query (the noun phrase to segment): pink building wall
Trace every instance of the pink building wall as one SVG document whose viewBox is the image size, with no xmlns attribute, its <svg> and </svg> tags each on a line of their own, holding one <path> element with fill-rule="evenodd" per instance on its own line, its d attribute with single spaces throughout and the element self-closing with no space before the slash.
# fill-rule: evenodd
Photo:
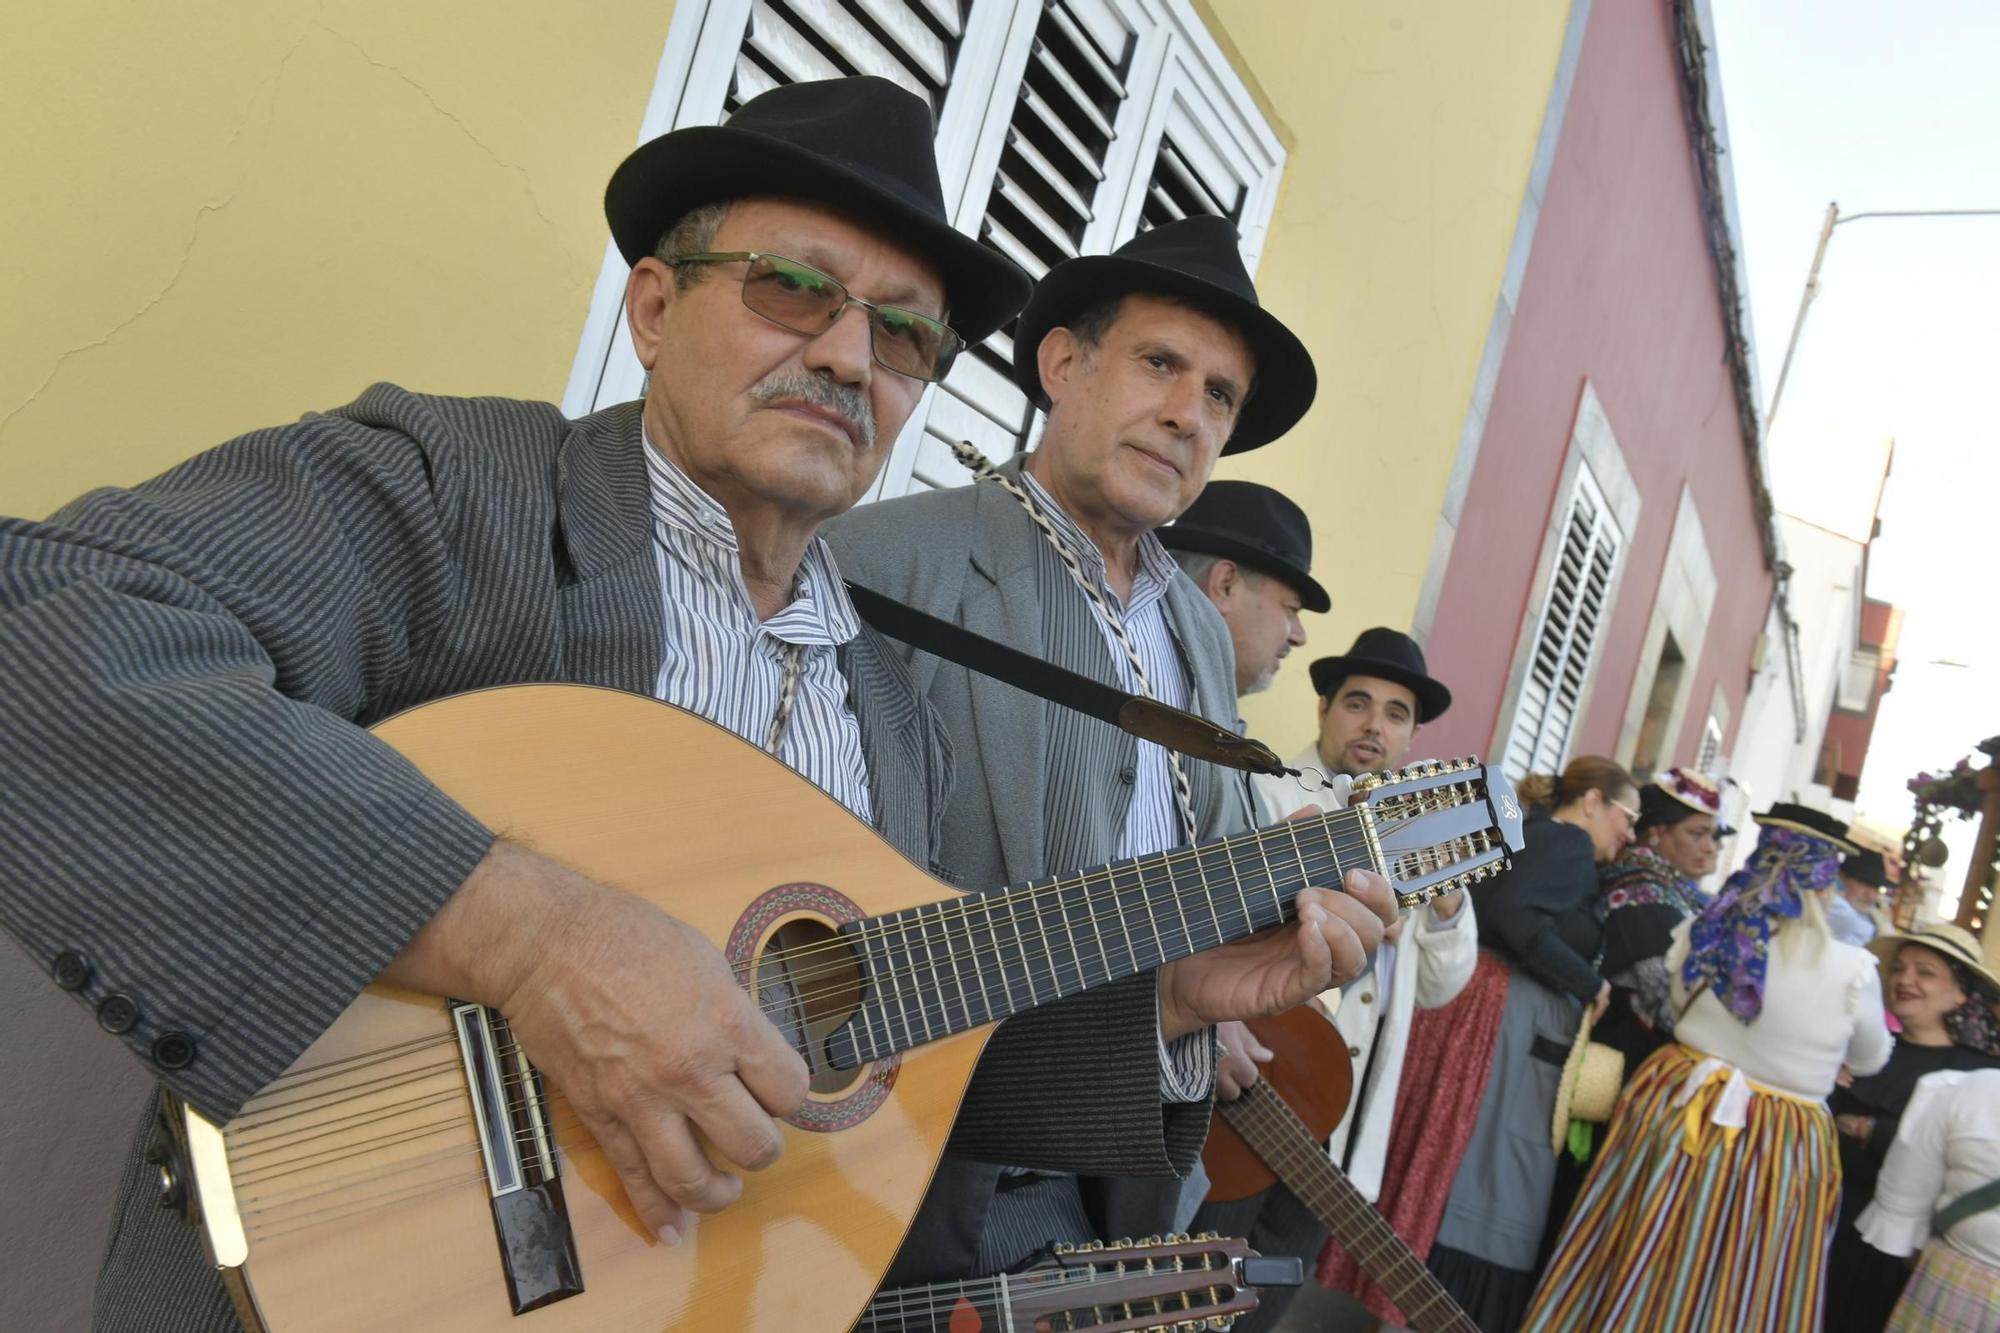
<svg viewBox="0 0 2000 1333">
<path fill-rule="evenodd" d="M 1426 751 L 1438 754 L 1486 753 L 1492 747 L 1522 621 L 1538 612 L 1545 591 L 1535 580 L 1580 399 L 1586 380 L 1595 388 L 1643 502 L 1635 531 L 1628 532 L 1622 578 L 1598 647 L 1592 687 L 1569 753 L 1612 753 L 1636 678 L 1684 482 L 1690 484 L 1718 581 L 1715 606 L 1669 763 L 1692 762 L 1717 682 L 1730 704 L 1724 752 L 1732 745 L 1774 582 L 1764 560 L 1732 377 L 1725 356 L 1726 323 L 1702 221 L 1700 189 L 1666 3 L 1594 4 L 1481 445 L 1426 651 L 1432 668 L 1455 691 L 1454 709 L 1426 731 Z"/>
</svg>

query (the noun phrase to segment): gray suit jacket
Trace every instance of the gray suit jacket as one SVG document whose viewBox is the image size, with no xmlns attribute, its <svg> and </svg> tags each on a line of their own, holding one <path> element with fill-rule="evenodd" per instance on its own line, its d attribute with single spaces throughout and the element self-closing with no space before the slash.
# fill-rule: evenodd
<svg viewBox="0 0 2000 1333">
<path fill-rule="evenodd" d="M 571 422 L 545 404 L 422 397 L 377 385 L 347 408 L 234 440 L 134 489 L 92 492 L 43 524 L 0 518 L 0 674 L 13 693 L 0 718 L 0 922 L 42 967 L 71 954 L 84 964 L 76 998 L 116 1027 L 124 996 L 135 1017 L 121 1039 L 176 1092 L 220 1120 L 286 1066 L 382 968 L 477 864 L 493 836 L 361 727 L 420 701 L 481 686 L 522 681 L 582 681 L 650 694 L 664 645 L 637 404 Z M 943 732 L 882 640 L 866 631 L 841 652 L 867 760 L 878 828 L 909 856 L 931 862 L 951 757 Z M 194 1232 L 152 1204 L 149 1169 L 135 1150 L 97 1296 L 101 1328 L 234 1328 L 220 1284 L 203 1268 Z M 160 1064 L 164 1034 L 186 1034 L 195 1057 L 181 1069 Z"/>
<path fill-rule="evenodd" d="M 990 1198 L 1000 1163 L 1099 1176 L 1156 1178 L 1147 1190 L 1085 1187 L 1098 1223 L 1111 1235 L 1164 1231 L 1181 1176 L 1193 1167 L 1207 1132 L 1209 1104 L 1166 1104 L 1160 1098 L 1155 981 L 1147 974 L 1009 1019 L 990 1042 L 956 1126 L 940 1184 L 966 1200 L 949 1213 L 928 1200 L 916 1232 L 962 1246 L 975 1236 L 984 1209 L 971 1206 L 982 1189 Z M 986 483 L 859 507 L 828 525 L 825 534 L 848 578 L 944 619 L 1033 654 L 1048 652 L 1037 571 L 1046 543 L 1010 496 Z M 967 888 L 984 888 L 1084 867 L 1047 865 L 1043 821 L 1049 739 L 1044 701 L 930 654 L 895 645 L 907 655 L 914 681 L 944 720 L 960 763 L 945 813 L 941 857 Z M 1167 618 L 1186 656 L 1199 712 L 1228 724 L 1236 719 L 1232 651 L 1225 624 L 1192 582 L 1176 577 L 1166 596 Z M 1136 741 L 1113 727 L 1092 726 L 1084 764 L 1104 777 L 1081 816 L 1104 862 L 1115 858 L 1132 789 L 1123 779 L 1136 758 Z M 1188 761 L 1201 838 L 1241 831 L 1252 824 L 1246 786 L 1231 773 Z M 1085 1149 L 1025 1158 L 1007 1154 L 1000 1134 L 1033 1124 L 1035 1142 Z M 1088 673 L 1116 684 L 1114 665 L 1095 628 L 1068 633 L 1065 640 L 1093 645 Z M 1089 622 L 1089 608 L 1079 593 L 1052 610 Z"/>
</svg>

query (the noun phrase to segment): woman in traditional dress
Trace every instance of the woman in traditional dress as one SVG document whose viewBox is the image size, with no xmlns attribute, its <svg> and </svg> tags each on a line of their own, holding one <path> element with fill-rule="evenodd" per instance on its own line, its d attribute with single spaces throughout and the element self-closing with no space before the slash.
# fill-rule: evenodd
<svg viewBox="0 0 2000 1333">
<path fill-rule="evenodd" d="M 1876 938 L 1869 946 L 1882 963 L 1886 1009 L 1901 1023 L 1901 1035 L 1888 1064 L 1875 1075 L 1853 1078 L 1835 1089 L 1830 1100 L 1838 1133 L 1844 1192 L 1829 1266 L 1827 1327 L 1830 1333 L 1880 1333 L 1909 1274 L 1905 1263 L 1866 1240 L 1854 1224 L 1875 1194 L 1878 1175 L 1898 1131 L 1898 1123 L 1920 1079 L 1938 1071 L 1964 1071 L 2000 1067 L 2000 1028 L 1994 1012 L 2000 1003 L 2000 982 L 1982 963 L 1978 941 L 1960 926 L 1937 923 L 1923 925 L 1907 935 Z"/>
<path fill-rule="evenodd" d="M 1676 925 L 1704 910 L 1708 902 L 1696 884 L 1715 869 L 1721 826 L 1721 793 L 1718 784 L 1693 770 L 1673 768 L 1641 787 L 1635 842 L 1614 861 L 1598 868 L 1600 891 L 1595 907 L 1604 932 L 1601 970 L 1612 986 L 1608 1007 L 1590 1032 L 1590 1040 L 1618 1049 L 1624 1057 L 1623 1080 L 1628 1083 L 1645 1059 L 1671 1039 L 1675 1014 L 1666 957 Z M 1574 1123 L 1557 1165 L 1541 1252 L 1544 1263 L 1552 1252 L 1601 1142 L 1601 1128 Z"/>
<path fill-rule="evenodd" d="M 1572 761 L 1559 777 L 1530 776 L 1517 789 L 1529 812 L 1523 828 L 1524 848 L 1501 875 L 1472 891 L 1482 942 L 1506 969 L 1505 997 L 1484 1096 L 1452 1184 L 1427 1262 L 1439 1279 L 1486 1333 L 1511 1333 L 1532 1292 L 1556 1165 L 1548 1136 L 1561 1070 L 1585 1009 L 1602 1010 L 1611 989 L 1596 967 L 1602 931 L 1595 910 L 1598 865 L 1610 862 L 1632 841 L 1639 797 L 1626 771 L 1609 759 L 1585 756 Z M 1464 1068 L 1478 1064 L 1469 1052 Z"/>
<path fill-rule="evenodd" d="M 1824 1255 L 1839 1203 L 1840 1171 L 1833 1122 L 1824 1102 L 1843 1064 L 1864 1075 L 1884 1066 L 1891 1050 L 1873 954 L 1831 937 L 1825 908 L 1842 856 L 1852 852 L 1843 824 L 1818 811 L 1781 803 L 1759 817 L 1759 846 L 1711 905 L 1677 929 L 1668 957 L 1677 1012 L 1675 1039 L 1646 1060 L 1621 1097 L 1605 1142 L 1525 1320 L 1527 1329 L 1717 1329 L 1809 1332 L 1822 1326 Z"/>
<path fill-rule="evenodd" d="M 2000 1069 L 1939 1072 L 1921 1078 L 1907 1106 L 1880 1177 L 1874 1201 L 1861 1215 L 1858 1226 L 1869 1244 L 1887 1253 L 1906 1256 L 1922 1248 L 1922 1257 L 1903 1290 L 1886 1327 L 1894 1333 L 2000 1333 Z"/>
</svg>

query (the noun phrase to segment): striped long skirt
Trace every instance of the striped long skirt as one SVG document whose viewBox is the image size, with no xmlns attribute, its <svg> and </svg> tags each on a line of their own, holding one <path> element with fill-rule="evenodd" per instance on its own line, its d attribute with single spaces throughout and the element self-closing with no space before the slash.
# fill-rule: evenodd
<svg viewBox="0 0 2000 1333">
<path fill-rule="evenodd" d="M 1739 1129 L 1712 1122 L 1732 1071 L 1725 1065 L 1689 1087 L 1704 1056 L 1672 1043 L 1648 1058 L 1622 1093 L 1606 1139 L 1521 1327 L 1550 1330 L 1757 1330 L 1807 1333 L 1820 1328 L 1825 1255 L 1839 1204 L 1841 1176 L 1833 1128 L 1825 1106 L 1752 1085 Z"/>
</svg>

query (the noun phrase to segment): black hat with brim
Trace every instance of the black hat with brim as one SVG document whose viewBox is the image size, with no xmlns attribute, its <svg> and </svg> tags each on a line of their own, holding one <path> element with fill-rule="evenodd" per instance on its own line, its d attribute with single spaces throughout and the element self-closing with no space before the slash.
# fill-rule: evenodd
<svg viewBox="0 0 2000 1333">
<path fill-rule="evenodd" d="M 886 235 L 937 265 L 945 281 L 950 324 L 971 346 L 1004 325 L 1028 298 L 1032 280 L 1013 262 L 953 227 L 945 210 L 936 164 L 934 122 L 926 102 L 888 79 L 866 76 L 783 85 L 745 103 L 726 124 L 678 129 L 642 145 L 621 163 L 606 189 L 605 210 L 613 237 L 628 265 L 652 255 L 666 231 L 683 216 L 706 204 L 746 197 L 772 196 L 811 200 L 883 228 Z"/>
<path fill-rule="evenodd" d="M 1410 636 L 1383 626 L 1362 631 L 1347 654 L 1320 658 L 1311 664 L 1310 673 L 1315 692 L 1329 699 L 1342 681 L 1356 675 L 1380 678 L 1410 688 L 1417 701 L 1419 724 L 1431 722 L 1449 708 L 1453 696 L 1444 684 L 1428 675 L 1426 662 L 1421 649 Z"/>
<path fill-rule="evenodd" d="M 1774 803 L 1770 809 L 1753 815 L 1755 822 L 1764 826 L 1782 828 L 1815 836 L 1831 843 L 1845 855 L 1852 855 L 1860 850 L 1849 838 L 1848 824 L 1824 812 L 1797 803 Z"/>
<path fill-rule="evenodd" d="M 1101 300 L 1131 294 L 1152 294 L 1179 298 L 1236 326 L 1255 358 L 1254 388 L 1242 406 L 1223 455 L 1243 452 L 1272 441 L 1291 429 L 1311 406 L 1317 390 L 1316 368 L 1303 343 L 1283 323 L 1262 308 L 1243 262 L 1234 225 L 1225 218 L 1201 215 L 1158 226 L 1132 239 L 1111 254 L 1070 259 L 1053 267 L 1035 288 L 1014 332 L 1014 381 L 1037 407 L 1049 404 L 1040 379 L 1038 349 L 1047 333 Z"/>
<path fill-rule="evenodd" d="M 1328 591 L 1310 576 L 1311 536 L 1308 518 L 1294 502 L 1274 489 L 1251 481 L 1211 481 L 1188 509 L 1171 525 L 1155 532 L 1165 547 L 1222 557 L 1275 578 L 1294 589 L 1306 610 L 1324 614 L 1332 606 Z"/>
<path fill-rule="evenodd" d="M 1867 886 L 1879 889 L 1888 886 L 1889 878 L 1886 863 L 1882 853 L 1873 849 L 1866 849 L 1847 857 L 1841 864 L 1839 874 Z"/>
</svg>

